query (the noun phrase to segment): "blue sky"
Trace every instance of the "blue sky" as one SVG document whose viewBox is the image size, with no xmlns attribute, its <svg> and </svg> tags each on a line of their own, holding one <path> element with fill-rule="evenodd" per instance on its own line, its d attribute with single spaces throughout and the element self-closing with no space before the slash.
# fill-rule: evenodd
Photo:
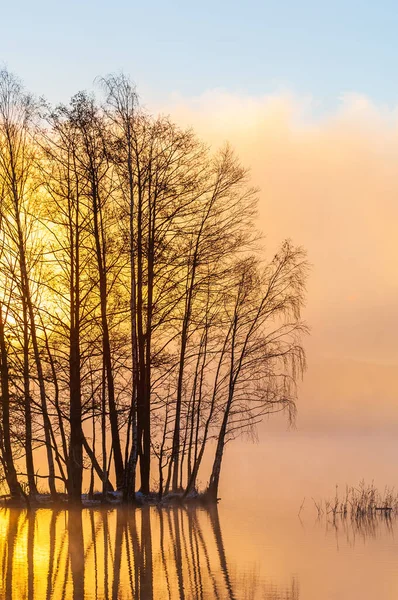
<svg viewBox="0 0 398 600">
<path fill-rule="evenodd" d="M 206 90 L 217 88 L 252 95 L 259 95 L 282 89 L 289 89 L 300 95 L 311 94 L 324 108 L 333 107 L 343 92 L 352 91 L 367 95 L 379 104 L 398 105 L 398 4 L 392 1 L 349 1 L 317 2 L 313 0 L 255 1 L 242 2 L 205 0 L 200 3 L 153 0 L 147 3 L 123 0 L 109 1 L 97 0 L 60 2 L 21 0 L 3 3 L 0 45 L 0 60 L 21 76 L 32 91 L 46 96 L 52 101 L 65 100 L 77 90 L 91 87 L 95 76 L 122 69 L 135 79 L 144 98 L 162 100 L 177 91 L 186 96 L 197 95 Z"/>
</svg>

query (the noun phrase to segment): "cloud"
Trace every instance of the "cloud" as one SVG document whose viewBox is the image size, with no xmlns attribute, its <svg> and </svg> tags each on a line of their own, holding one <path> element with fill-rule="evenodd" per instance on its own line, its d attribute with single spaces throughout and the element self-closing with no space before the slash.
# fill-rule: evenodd
<svg viewBox="0 0 398 600">
<path fill-rule="evenodd" d="M 342 94 L 336 109 L 325 113 L 313 97 L 300 98 L 288 91 L 259 97 L 232 94 L 222 90 L 211 90 L 191 99 L 175 93 L 166 105 L 157 108 L 172 115 L 183 126 L 193 126 L 202 138 L 216 148 L 227 140 L 234 146 L 244 164 L 251 168 L 253 184 L 261 188 L 259 206 L 261 226 L 271 253 L 286 236 L 307 249 L 313 268 L 308 289 L 308 302 L 305 316 L 313 329 L 307 348 L 312 355 L 343 357 L 375 362 L 398 362 L 398 344 L 396 338 L 398 327 L 398 240 L 396 235 L 398 219 L 398 107 L 376 106 L 368 97 L 353 93 Z"/>
</svg>

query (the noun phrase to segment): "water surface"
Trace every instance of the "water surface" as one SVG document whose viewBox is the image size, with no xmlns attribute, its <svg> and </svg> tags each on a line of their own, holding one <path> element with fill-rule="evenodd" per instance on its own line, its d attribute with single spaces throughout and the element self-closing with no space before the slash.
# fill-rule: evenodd
<svg viewBox="0 0 398 600">
<path fill-rule="evenodd" d="M 398 524 L 395 519 L 379 518 L 370 522 L 325 518 L 318 521 L 311 497 L 318 498 L 328 490 L 333 493 L 338 474 L 343 481 L 361 474 L 370 481 L 372 472 L 379 472 L 390 485 L 395 477 L 393 463 L 383 468 L 376 460 L 392 454 L 394 439 L 374 438 L 322 440 L 314 437 L 303 439 L 282 436 L 263 445 L 246 447 L 230 451 L 222 485 L 222 502 L 209 510 L 201 508 L 163 508 L 63 511 L 44 509 L 33 511 L 6 509 L 0 510 L 0 600 L 114 600 L 118 599 L 153 600 L 333 600 L 391 600 L 398 595 Z M 306 500 L 299 519 L 297 514 L 305 494 Z"/>
</svg>

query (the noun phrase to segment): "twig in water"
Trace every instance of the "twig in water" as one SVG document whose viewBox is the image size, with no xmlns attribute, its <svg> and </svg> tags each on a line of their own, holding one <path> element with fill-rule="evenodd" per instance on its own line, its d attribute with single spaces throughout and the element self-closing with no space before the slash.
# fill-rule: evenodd
<svg viewBox="0 0 398 600">
<path fill-rule="evenodd" d="M 300 514 L 303 508 L 306 498 L 305 496 L 301 505 L 300 508 L 300 509 L 298 513 L 298 516 L 300 516 Z"/>
</svg>

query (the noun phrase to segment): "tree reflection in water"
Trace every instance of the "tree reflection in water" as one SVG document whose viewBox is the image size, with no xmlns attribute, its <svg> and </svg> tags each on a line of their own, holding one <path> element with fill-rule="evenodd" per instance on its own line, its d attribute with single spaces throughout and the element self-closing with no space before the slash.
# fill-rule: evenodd
<svg viewBox="0 0 398 600">
<path fill-rule="evenodd" d="M 296 579 L 285 589 L 270 584 L 266 586 L 254 569 L 241 572 L 235 561 L 231 570 L 223 537 L 217 505 L 208 509 L 173 507 L 169 508 L 115 509 L 58 511 L 54 510 L 22 511 L 4 508 L 0 513 L 0 560 L 3 576 L 0 582 L 0 600 L 67 600 L 128 600 L 212 600 L 299 600 L 299 587 Z"/>
</svg>

